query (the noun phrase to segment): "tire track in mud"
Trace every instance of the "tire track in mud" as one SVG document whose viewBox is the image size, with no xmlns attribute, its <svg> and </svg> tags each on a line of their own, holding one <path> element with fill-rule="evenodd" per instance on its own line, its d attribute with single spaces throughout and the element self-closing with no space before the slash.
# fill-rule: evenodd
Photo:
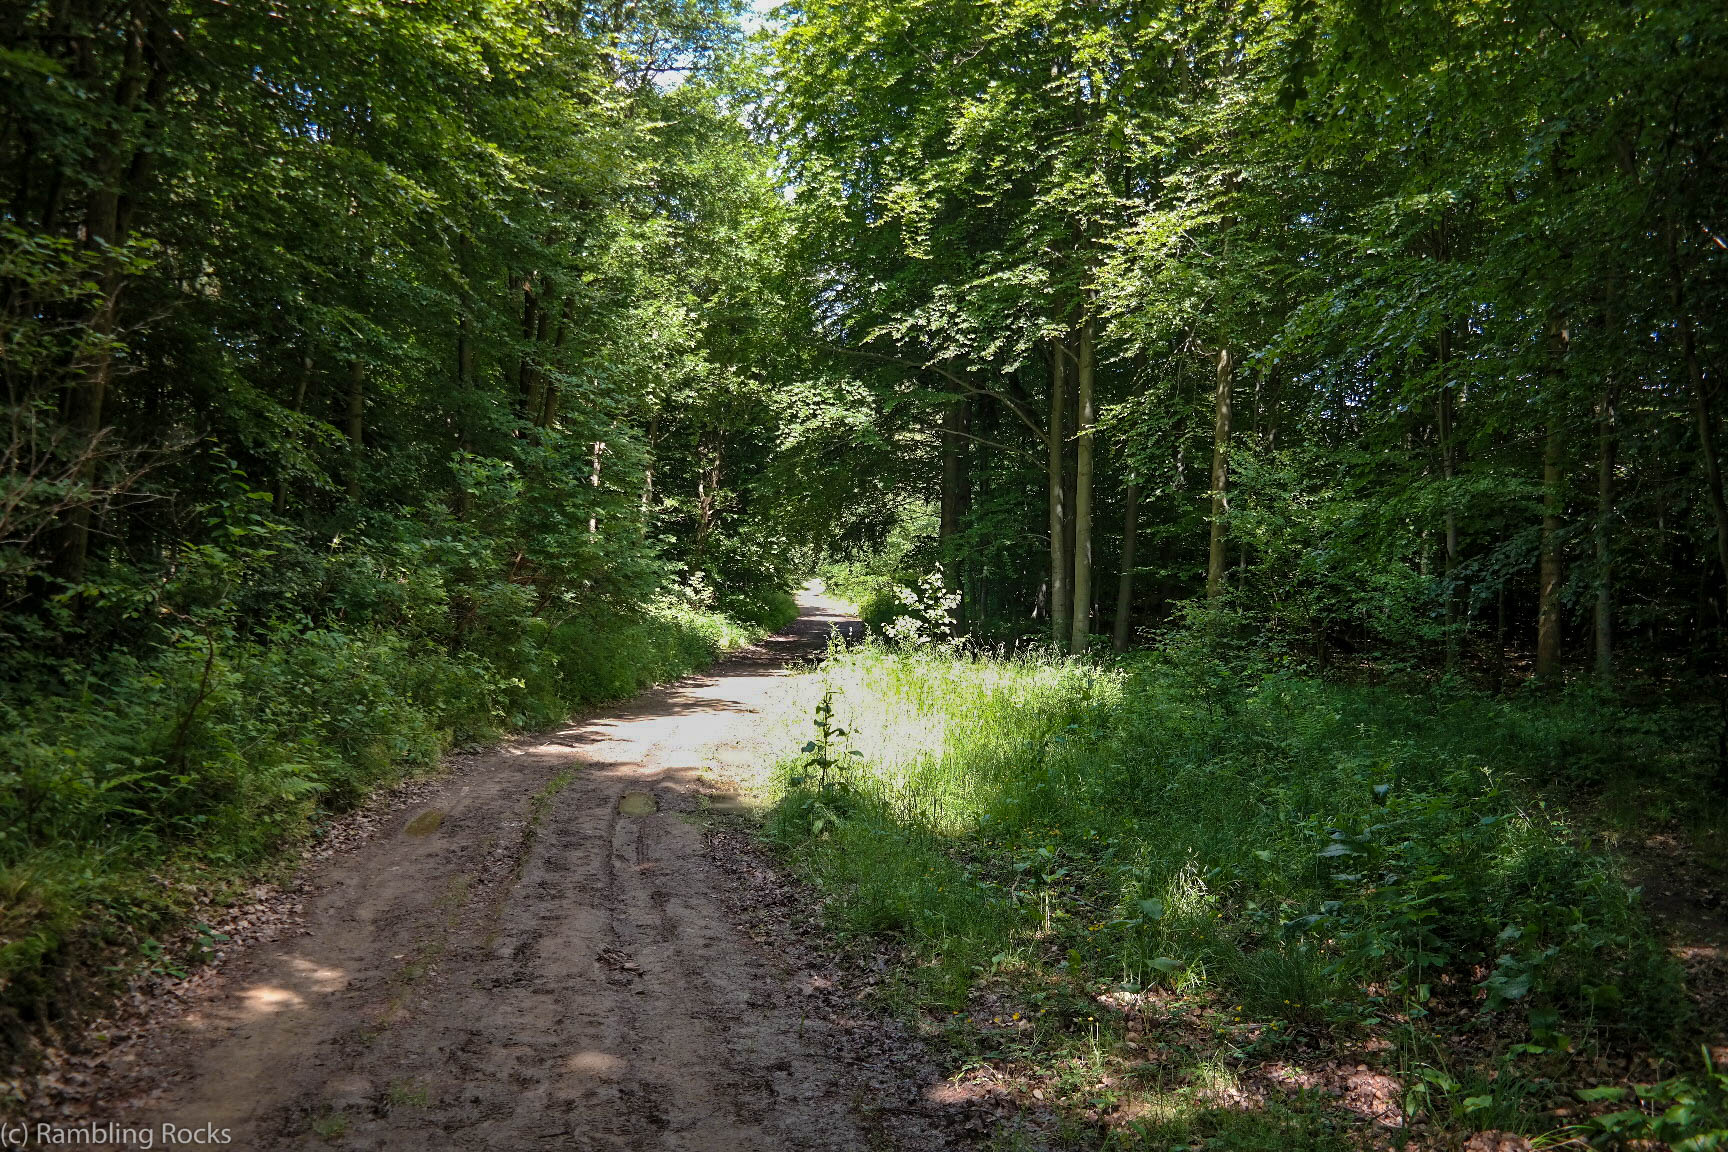
<svg viewBox="0 0 1728 1152">
<path fill-rule="evenodd" d="M 805 1020 L 792 977 L 732 925 L 717 887 L 726 881 L 703 856 L 699 770 L 717 749 L 733 756 L 759 738 L 758 714 L 783 690 L 788 663 L 819 654 L 839 616 L 835 604 L 806 595 L 799 623 L 768 643 L 610 712 L 475 759 L 358 850 L 319 865 L 302 936 L 256 948 L 234 961 L 211 998 L 175 1023 L 160 1066 L 142 1070 L 129 1122 L 210 1123 L 233 1130 L 235 1148 L 337 1148 L 850 1150 L 878 1146 L 844 1102 L 858 1099 L 857 1076 L 820 1020 Z"/>
</svg>

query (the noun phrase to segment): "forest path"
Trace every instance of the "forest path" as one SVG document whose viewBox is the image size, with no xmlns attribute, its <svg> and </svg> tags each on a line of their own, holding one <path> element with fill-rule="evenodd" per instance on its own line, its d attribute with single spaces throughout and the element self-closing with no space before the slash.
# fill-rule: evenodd
<svg viewBox="0 0 1728 1152">
<path fill-rule="evenodd" d="M 765 750 L 763 714 L 788 687 L 791 667 L 820 653 L 833 627 L 856 627 L 837 602 L 804 592 L 798 620 L 787 630 L 699 675 L 642 694 L 624 706 L 474 757 L 358 849 L 315 865 L 302 934 L 254 948 L 229 963 L 218 992 L 175 1024 L 151 1090 L 128 1121 L 228 1128 L 238 1148 L 815 1150 L 865 1148 L 839 1058 L 825 1047 L 826 1022 L 802 1018 L 793 979 L 730 923 L 718 895 L 726 881 L 705 857 L 698 810 L 734 804 L 717 775 Z"/>
</svg>

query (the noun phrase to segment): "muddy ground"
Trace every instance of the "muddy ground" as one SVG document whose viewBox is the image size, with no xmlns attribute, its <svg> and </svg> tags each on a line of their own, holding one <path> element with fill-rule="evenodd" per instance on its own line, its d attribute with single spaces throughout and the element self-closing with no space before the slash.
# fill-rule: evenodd
<svg viewBox="0 0 1728 1152">
<path fill-rule="evenodd" d="M 227 1128 L 235 1148 L 791 1150 L 946 1147 L 963 1140 L 965 1117 L 943 1114 L 938 1071 L 894 1024 L 854 1012 L 828 957 L 800 946 L 804 925 L 750 926 L 743 888 L 776 882 L 724 816 L 739 803 L 726 769 L 763 753 L 764 719 L 795 666 L 820 654 L 832 629 L 856 627 L 834 602 L 806 593 L 792 628 L 712 669 L 561 729 L 462 760 L 349 849 L 313 863 L 297 884 L 293 922 L 273 939 L 233 954 L 182 1008 L 105 1062 L 87 1118 L 135 1125 Z"/>
</svg>

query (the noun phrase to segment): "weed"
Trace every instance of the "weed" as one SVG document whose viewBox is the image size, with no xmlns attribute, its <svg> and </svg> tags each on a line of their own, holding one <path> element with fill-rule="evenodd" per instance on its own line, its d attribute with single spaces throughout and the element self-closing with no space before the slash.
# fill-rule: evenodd
<svg viewBox="0 0 1728 1152">
<path fill-rule="evenodd" d="M 798 792 L 798 796 L 781 806 L 783 814 L 790 815 L 802 834 L 817 838 L 827 837 L 843 823 L 850 809 L 851 793 L 847 776 L 855 758 L 862 756 L 858 751 L 841 749 L 837 744 L 850 734 L 834 722 L 833 695 L 832 691 L 824 694 L 816 707 L 813 722 L 817 736 L 803 745 L 799 761 L 787 779 L 788 786 Z"/>
<path fill-rule="evenodd" d="M 341 1139 L 347 1132 L 349 1122 L 347 1116 L 340 1112 L 329 1112 L 313 1119 L 311 1123 L 311 1130 L 317 1138 L 327 1143 L 333 1143 Z"/>
<path fill-rule="evenodd" d="M 386 1094 L 386 1101 L 389 1108 L 412 1108 L 423 1109 L 429 1106 L 429 1093 L 427 1088 L 411 1080 L 398 1080 L 390 1082 Z"/>
</svg>

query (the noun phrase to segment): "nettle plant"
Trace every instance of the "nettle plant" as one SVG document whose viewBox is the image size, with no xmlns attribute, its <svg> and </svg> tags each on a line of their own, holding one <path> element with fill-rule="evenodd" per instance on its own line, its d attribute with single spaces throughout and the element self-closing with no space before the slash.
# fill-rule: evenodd
<svg viewBox="0 0 1728 1152">
<path fill-rule="evenodd" d="M 1540 813 L 1519 813 L 1493 782 L 1479 783 L 1470 772 L 1453 772 L 1433 789 L 1373 783 L 1374 814 L 1342 827 L 1318 815 L 1305 821 L 1309 837 L 1326 842 L 1317 859 L 1325 892 L 1318 911 L 1288 926 L 1329 940 L 1342 974 L 1383 973 L 1412 1016 L 1423 1015 L 1444 969 L 1486 971 L 1477 986 L 1489 1011 L 1525 1006 L 1536 1042 L 1518 1050 L 1536 1052 L 1572 1044 L 1557 1028 L 1562 1014 L 1617 1018 L 1665 995 L 1661 966 L 1637 946 L 1631 899 L 1607 871 L 1577 848 L 1564 824 Z"/>
<path fill-rule="evenodd" d="M 834 717 L 834 691 L 828 690 L 816 706 L 813 722 L 817 735 L 803 745 L 798 769 L 788 781 L 792 787 L 809 789 L 798 805 L 811 836 L 821 838 L 842 823 L 849 809 L 851 792 L 850 770 L 863 753 L 856 750 L 841 750 L 839 746 L 849 735 L 849 730 L 837 724 Z"/>
</svg>

